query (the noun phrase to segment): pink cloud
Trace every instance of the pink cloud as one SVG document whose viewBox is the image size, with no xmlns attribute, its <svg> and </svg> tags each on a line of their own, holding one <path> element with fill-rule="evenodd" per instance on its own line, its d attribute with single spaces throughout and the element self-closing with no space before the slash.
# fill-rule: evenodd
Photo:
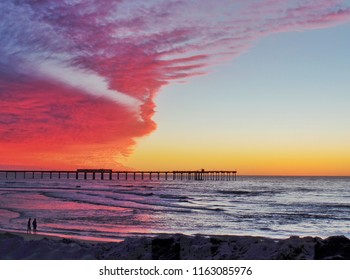
<svg viewBox="0 0 350 280">
<path fill-rule="evenodd" d="M 157 128 L 152 119 L 155 110 L 154 97 L 168 84 L 189 79 L 194 76 L 208 73 L 210 67 L 246 52 L 254 41 L 269 34 L 327 27 L 350 21 L 350 4 L 345 1 L 299 1 L 265 0 L 233 1 L 229 0 L 215 1 L 204 0 L 182 1 L 99 1 L 95 0 L 61 1 L 48 0 L 34 1 L 17 1 L 5 0 L 0 2 L 0 162 L 4 165 L 71 167 L 88 166 L 108 166 L 119 168 L 118 158 L 128 156 L 133 150 L 137 138 L 146 136 Z"/>
</svg>

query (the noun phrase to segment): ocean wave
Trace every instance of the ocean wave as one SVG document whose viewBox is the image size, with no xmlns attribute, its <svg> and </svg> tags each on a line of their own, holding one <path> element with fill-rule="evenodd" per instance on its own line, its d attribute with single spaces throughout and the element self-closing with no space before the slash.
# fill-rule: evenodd
<svg viewBox="0 0 350 280">
<path fill-rule="evenodd" d="M 277 191 L 253 191 L 235 190 L 220 190 L 216 192 L 218 193 L 228 195 L 248 196 L 257 196 L 266 195 L 270 195 L 278 193 Z"/>
<path fill-rule="evenodd" d="M 181 200 L 188 200 L 189 198 L 190 197 L 181 195 L 167 194 L 160 194 L 159 197 L 162 198 L 170 199 Z"/>
<path fill-rule="evenodd" d="M 328 235 L 348 232 L 350 206 L 347 202 L 349 195 L 348 182 L 334 180 L 331 186 L 321 179 L 311 180 L 272 178 L 254 178 L 233 182 L 175 182 L 170 181 L 120 182 L 84 180 L 36 180 L 0 182 L 1 209 L 17 212 L 20 216 L 8 221 L 1 218 L 11 216 L 9 212 L 0 212 L 0 228 L 8 227 L 26 230 L 26 223 L 29 216 L 38 217 L 42 228 L 46 222 L 53 224 L 59 223 L 61 233 L 68 232 L 77 225 L 81 226 L 81 235 L 114 235 L 107 232 L 114 227 L 116 234 L 124 228 L 139 226 L 141 232 L 163 231 L 168 232 L 191 232 L 198 233 L 218 232 L 225 234 L 234 232 L 272 235 L 293 233 L 297 234 Z M 90 232 L 90 228 L 97 225 L 101 226 L 101 232 Z"/>
</svg>

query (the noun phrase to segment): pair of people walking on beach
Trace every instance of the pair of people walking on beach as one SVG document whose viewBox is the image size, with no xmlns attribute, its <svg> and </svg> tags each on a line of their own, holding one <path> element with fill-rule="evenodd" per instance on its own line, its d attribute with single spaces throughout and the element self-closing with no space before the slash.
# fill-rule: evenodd
<svg viewBox="0 0 350 280">
<path fill-rule="evenodd" d="M 27 225 L 27 233 L 32 233 L 32 230 L 31 230 L 33 226 L 33 233 L 35 234 L 37 230 L 37 222 L 35 217 L 32 223 L 31 220 L 31 218 L 29 218 Z"/>
</svg>

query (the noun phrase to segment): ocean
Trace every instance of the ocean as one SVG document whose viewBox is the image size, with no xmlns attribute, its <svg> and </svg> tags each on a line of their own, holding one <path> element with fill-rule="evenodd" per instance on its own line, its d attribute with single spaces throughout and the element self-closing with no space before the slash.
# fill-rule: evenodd
<svg viewBox="0 0 350 280">
<path fill-rule="evenodd" d="M 350 177 L 281 177 L 237 176 L 237 181 L 230 181 L 130 180 L 113 180 L 37 179 L 6 179 L 0 175 L 0 230 L 6 231 L 25 232 L 28 218 L 37 219 L 38 225 L 38 233 L 89 240 L 112 241 L 122 240 L 130 236 L 151 236 L 163 233 L 172 233 L 212 235 L 245 235 L 286 238 L 292 235 L 328 237 L 334 235 L 344 235 L 350 238 Z"/>
</svg>

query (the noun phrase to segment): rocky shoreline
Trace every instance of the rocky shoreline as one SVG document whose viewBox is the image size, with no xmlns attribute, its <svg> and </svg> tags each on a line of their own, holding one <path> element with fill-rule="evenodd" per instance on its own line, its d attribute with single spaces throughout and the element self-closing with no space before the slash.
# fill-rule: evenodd
<svg viewBox="0 0 350 280">
<path fill-rule="evenodd" d="M 7 233 L 0 233 L 0 259 L 17 260 L 27 259 L 36 260 L 97 260 L 101 259 L 110 260 L 317 260 L 333 260 L 350 259 L 350 239 L 344 236 L 334 236 L 323 239 L 318 237 L 304 237 L 292 236 L 286 239 L 276 239 L 263 237 L 245 236 L 188 236 L 180 234 L 172 235 L 160 235 L 156 237 L 142 237 L 128 238 L 121 242 L 92 242 L 44 236 L 29 239 L 25 234 Z"/>
</svg>

